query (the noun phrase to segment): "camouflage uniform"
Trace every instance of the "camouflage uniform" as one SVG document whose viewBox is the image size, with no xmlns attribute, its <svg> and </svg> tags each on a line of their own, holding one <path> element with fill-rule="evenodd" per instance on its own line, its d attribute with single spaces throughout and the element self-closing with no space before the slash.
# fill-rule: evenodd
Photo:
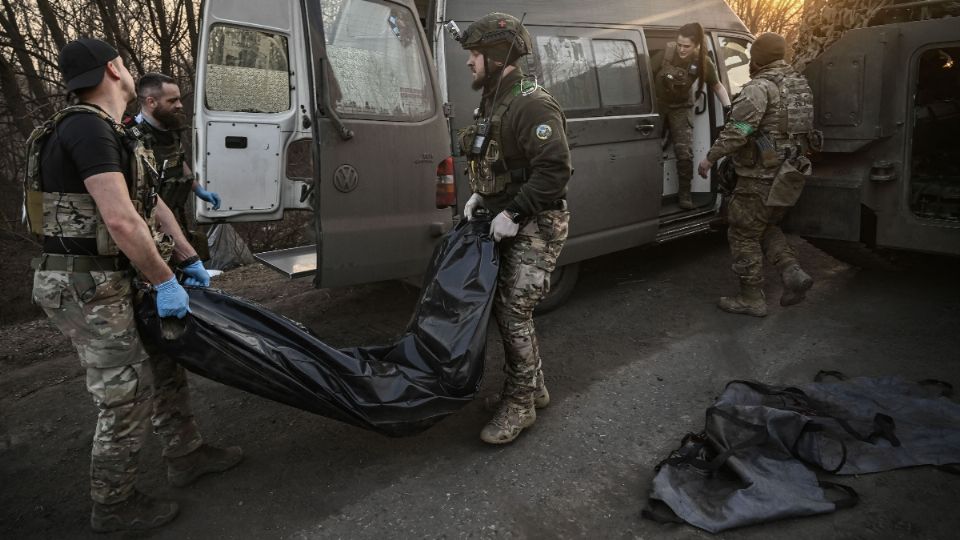
<svg viewBox="0 0 960 540">
<path fill-rule="evenodd" d="M 81 363 L 87 370 L 86 385 L 99 409 L 91 456 L 91 498 L 98 503 L 109 504 L 126 500 L 134 491 L 138 457 L 149 420 L 162 441 L 164 457 L 181 457 L 200 447 L 202 442 L 189 407 L 185 372 L 170 358 L 148 356 L 141 343 L 134 320 L 132 273 L 109 236 L 91 196 L 84 193 L 49 193 L 41 184 L 43 205 L 43 234 L 48 238 L 96 238 L 98 256 L 86 256 L 45 253 L 34 263 L 36 268 L 32 296 L 54 324 L 74 343 Z M 131 198 L 152 231 L 161 255 L 169 258 L 173 246 L 169 238 L 157 232 L 152 209 L 148 201 L 154 187 L 142 166 L 152 164 L 152 158 L 132 135 L 127 134 L 103 113 L 103 117 L 128 149 L 129 160 L 127 178 L 133 176 Z M 39 152 L 42 142 L 30 154 L 31 174 L 39 178 Z"/>
<path fill-rule="evenodd" d="M 796 251 L 787 241 L 778 224 L 799 196 L 803 186 L 802 175 L 810 173 L 810 164 L 805 155 L 811 151 L 806 132 L 812 130 L 812 94 L 806 80 L 782 60 L 777 60 L 760 68 L 734 101 L 729 121 L 708 153 L 707 160 L 714 163 L 722 157 L 731 155 L 738 180 L 728 207 L 728 239 L 733 260 L 732 269 L 738 277 L 745 295 L 757 293 L 762 300 L 763 272 L 763 253 L 781 272 L 787 285 L 792 285 L 787 272 L 799 268 Z M 757 137 L 763 135 L 773 144 L 765 151 L 757 143 Z M 767 312 L 756 303 L 757 311 L 748 314 L 761 316 Z"/>
<path fill-rule="evenodd" d="M 494 215 L 504 211 L 520 226 L 516 237 L 502 239 L 500 246 L 501 261 L 494 310 L 505 352 L 505 379 L 498 412 L 481 434 L 482 440 L 492 443 L 510 442 L 536 419 L 534 401 L 545 394 L 538 343 L 532 316 L 534 309 L 549 290 L 549 279 L 567 237 L 570 213 L 566 210 L 566 185 L 572 172 L 566 134 L 566 119 L 557 101 L 533 80 L 526 78 L 519 66 L 485 91 L 475 124 L 460 133 L 461 150 L 468 156 L 468 175 L 472 191 L 483 196 L 483 206 Z M 468 28 L 461 43 L 465 48 L 483 50 L 490 74 L 490 60 L 505 59 L 510 51 L 518 58 L 529 52 L 530 36 L 515 17 L 495 12 L 480 19 Z M 479 155 L 471 151 L 481 124 L 489 121 L 489 143 Z"/>
<path fill-rule="evenodd" d="M 668 127 L 675 154 L 679 188 L 678 193 L 682 208 L 693 208 L 690 196 L 694 169 L 693 160 L 693 100 L 690 91 L 699 78 L 696 72 L 696 54 L 686 60 L 681 59 L 676 52 L 676 42 L 669 42 L 665 52 L 654 55 L 653 64 L 659 111 Z M 703 76 L 704 83 L 711 88 L 719 82 L 716 68 L 712 60 L 707 56 L 706 63 L 706 72 Z"/>
</svg>

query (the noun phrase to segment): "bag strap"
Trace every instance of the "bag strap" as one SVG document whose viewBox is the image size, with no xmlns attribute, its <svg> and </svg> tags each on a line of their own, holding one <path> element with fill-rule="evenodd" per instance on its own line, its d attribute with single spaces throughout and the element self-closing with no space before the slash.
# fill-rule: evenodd
<svg viewBox="0 0 960 540">
<path fill-rule="evenodd" d="M 834 505 L 836 510 L 848 508 L 855 506 L 859 501 L 859 495 L 855 489 L 849 486 L 842 484 L 826 481 L 819 481 L 818 484 L 822 489 L 826 490 L 831 489 L 837 491 L 843 492 L 844 496 L 840 499 L 831 501 Z"/>
</svg>

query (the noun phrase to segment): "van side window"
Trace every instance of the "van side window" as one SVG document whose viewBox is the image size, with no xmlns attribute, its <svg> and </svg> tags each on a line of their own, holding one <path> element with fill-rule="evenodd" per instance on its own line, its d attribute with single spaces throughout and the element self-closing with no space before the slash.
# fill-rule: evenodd
<svg viewBox="0 0 960 540">
<path fill-rule="evenodd" d="M 291 105 L 291 96 L 287 38 L 281 35 L 255 30 L 219 25 L 215 25 L 210 33 L 207 56 L 205 103 L 209 110 L 258 113 L 274 113 L 288 110 Z"/>
<path fill-rule="evenodd" d="M 593 52 L 588 38 L 559 36 L 536 36 L 540 72 L 543 76 L 543 84 L 568 114 L 580 111 L 596 112 L 600 107 L 599 93 L 596 76 Z"/>
<path fill-rule="evenodd" d="M 638 64 L 638 54 L 634 43 L 628 40 L 613 40 L 597 39 L 592 41 L 596 60 L 602 107 L 616 107 L 642 104 L 644 100 Z"/>
<path fill-rule="evenodd" d="M 583 117 L 613 115 L 626 113 L 649 112 L 651 106 L 645 103 L 641 67 L 642 56 L 638 53 L 636 44 L 628 39 L 595 39 L 577 36 L 550 36 L 536 35 L 538 65 L 534 70 L 538 75 L 542 74 L 543 85 L 557 100 L 569 117 Z"/>
<path fill-rule="evenodd" d="M 727 36 L 719 36 L 721 62 L 726 72 L 731 96 L 738 94 L 744 85 L 750 80 L 749 65 L 750 61 L 749 52 L 751 43 L 746 39 Z"/>
<path fill-rule="evenodd" d="M 430 118 L 434 113 L 434 99 L 428 67 L 420 37 L 419 22 L 408 9 L 396 4 L 372 0 L 355 0 L 350 2 L 326 1 L 322 2 L 326 48 L 334 78 L 330 91 L 336 111 L 345 117 L 414 122 Z"/>
</svg>

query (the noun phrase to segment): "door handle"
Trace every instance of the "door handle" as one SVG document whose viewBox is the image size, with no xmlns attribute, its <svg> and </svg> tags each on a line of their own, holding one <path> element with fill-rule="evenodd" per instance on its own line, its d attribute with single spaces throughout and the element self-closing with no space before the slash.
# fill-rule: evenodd
<svg viewBox="0 0 960 540">
<path fill-rule="evenodd" d="M 635 126 L 635 130 L 639 132 L 642 136 L 648 136 L 652 134 L 655 128 L 655 124 L 651 123 L 637 123 Z"/>
<path fill-rule="evenodd" d="M 225 136 L 225 147 L 233 149 L 242 149 L 247 147 L 247 137 L 241 136 Z"/>
</svg>

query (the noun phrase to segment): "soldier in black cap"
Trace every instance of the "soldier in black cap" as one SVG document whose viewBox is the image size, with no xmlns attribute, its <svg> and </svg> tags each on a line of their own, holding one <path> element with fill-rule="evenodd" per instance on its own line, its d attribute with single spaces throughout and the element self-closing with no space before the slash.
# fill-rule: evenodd
<svg viewBox="0 0 960 540">
<path fill-rule="evenodd" d="M 92 528 L 99 532 L 153 528 L 170 521 L 178 514 L 178 504 L 149 497 L 135 490 L 138 455 L 150 424 L 161 440 L 169 482 L 180 487 L 188 484 L 204 473 L 226 470 L 240 462 L 240 448 L 218 449 L 203 443 L 191 412 L 185 372 L 173 359 L 149 355 L 144 349 L 135 326 L 133 302 L 133 274 L 154 286 L 159 315 L 183 318 L 189 311 L 189 298 L 167 262 L 176 260 L 189 285 L 208 286 L 209 277 L 164 201 L 156 195 L 158 177 L 153 157 L 138 139 L 118 123 L 127 105 L 135 96 L 133 78 L 115 49 L 99 39 L 82 38 L 67 44 L 60 53 L 60 66 L 67 88 L 77 99 L 33 132 L 28 142 L 28 171 L 25 188 L 27 217 L 32 231 L 43 236 L 43 254 L 37 259 L 32 298 L 76 347 L 82 365 L 86 368 L 86 385 L 99 409 L 91 455 Z"/>
</svg>

